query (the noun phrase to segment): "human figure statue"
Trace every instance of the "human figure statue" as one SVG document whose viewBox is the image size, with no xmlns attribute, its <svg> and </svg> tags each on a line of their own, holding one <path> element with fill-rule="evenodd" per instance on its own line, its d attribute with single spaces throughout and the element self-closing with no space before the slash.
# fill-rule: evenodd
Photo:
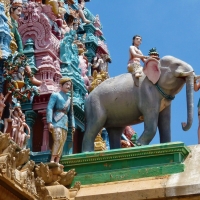
<svg viewBox="0 0 200 200">
<path fill-rule="evenodd" d="M 21 122 L 19 131 L 17 140 L 17 144 L 18 144 L 20 148 L 25 149 L 26 147 L 26 142 L 27 138 L 30 138 L 30 129 L 28 125 L 26 124 L 25 120 L 25 116 L 22 112 L 21 118 Z M 28 134 L 27 136 L 26 132 L 23 130 L 26 129 L 28 133 Z"/>
<path fill-rule="evenodd" d="M 130 72 L 134 74 L 136 78 L 138 78 L 142 76 L 142 67 L 140 63 L 141 59 L 144 63 L 145 61 L 148 57 L 149 56 L 144 56 L 139 48 L 140 45 L 142 41 L 142 37 L 138 35 L 135 35 L 133 38 L 133 42 L 131 47 L 130 45 L 129 51 L 129 55 L 128 68 L 128 72 Z"/>
<path fill-rule="evenodd" d="M 21 104 L 20 106 L 19 102 L 17 102 L 14 107 L 12 115 L 11 114 L 12 120 L 12 125 L 11 138 L 15 141 L 13 142 L 17 143 L 18 136 L 21 124 L 20 113 L 21 115 Z"/>
<path fill-rule="evenodd" d="M 73 94 L 72 83 L 71 79 L 67 77 L 68 78 L 62 78 L 60 79 L 61 91 L 56 93 L 52 93 L 52 94 L 48 103 L 47 110 L 47 118 L 48 128 L 51 133 L 52 133 L 53 139 L 53 144 L 51 156 L 51 161 L 49 162 L 54 162 L 59 163 L 61 155 L 62 155 L 63 147 L 67 138 L 68 127 L 72 128 L 72 134 L 75 130 L 75 124 L 73 111 L 72 96 Z M 70 90 L 71 92 L 71 97 L 67 94 Z M 68 125 L 69 122 L 69 126 Z"/>
<path fill-rule="evenodd" d="M 197 106 L 198 108 L 198 117 L 199 121 L 198 128 L 198 144 L 200 144 L 200 98 Z M 200 88 L 200 82 L 196 80 L 198 79 L 194 78 L 194 91 L 198 91 Z"/>
<path fill-rule="evenodd" d="M 58 26 L 61 30 L 61 40 L 64 36 L 66 32 L 67 34 L 70 30 L 70 29 L 67 24 L 64 18 L 65 12 L 66 14 L 66 9 L 64 7 L 64 1 L 62 0 L 58 0 L 58 7 L 59 5 L 58 10 L 58 19 L 56 19 L 56 22 Z"/>
<path fill-rule="evenodd" d="M 86 60 L 85 60 L 83 55 L 80 55 L 79 58 L 79 67 L 81 70 L 81 76 L 84 81 L 85 86 L 88 92 L 90 88 L 90 81 L 87 75 L 88 69 L 87 69 L 88 67 L 86 63 Z"/>
<path fill-rule="evenodd" d="M 86 19 L 83 11 L 85 6 L 85 1 L 83 0 L 78 0 L 78 9 L 79 15 L 83 22 L 87 24 L 92 23 L 87 19 Z"/>
<path fill-rule="evenodd" d="M 14 35 L 14 37 L 16 41 L 18 48 L 18 52 L 23 52 L 23 46 L 21 37 L 18 31 L 18 25 L 17 21 L 20 17 L 22 12 L 22 0 L 14 0 L 11 5 L 10 10 L 11 22 L 13 27 L 12 27 L 11 31 Z"/>
<path fill-rule="evenodd" d="M 92 64 L 92 74 L 95 69 L 98 73 L 99 72 L 101 71 L 101 67 L 104 63 L 103 59 L 97 54 L 96 55 L 93 59 Z"/>
</svg>

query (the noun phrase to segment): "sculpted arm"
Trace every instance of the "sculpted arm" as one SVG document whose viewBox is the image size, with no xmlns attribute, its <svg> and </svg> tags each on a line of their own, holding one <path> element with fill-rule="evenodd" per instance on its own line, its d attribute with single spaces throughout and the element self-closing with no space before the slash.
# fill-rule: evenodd
<svg viewBox="0 0 200 200">
<path fill-rule="evenodd" d="M 29 127 L 25 122 L 24 125 L 27 131 L 28 131 L 28 135 L 30 135 L 30 128 Z"/>
<path fill-rule="evenodd" d="M 135 48 L 134 46 L 130 46 L 129 50 L 132 57 L 135 58 L 145 59 L 149 57 L 143 55 L 142 53 L 140 54 L 136 53 Z"/>
</svg>

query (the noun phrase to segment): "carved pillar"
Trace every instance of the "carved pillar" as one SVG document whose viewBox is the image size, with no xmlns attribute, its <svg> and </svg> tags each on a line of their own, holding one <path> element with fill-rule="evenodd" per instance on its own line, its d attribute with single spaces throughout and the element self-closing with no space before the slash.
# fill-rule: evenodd
<svg viewBox="0 0 200 200">
<path fill-rule="evenodd" d="M 30 151 L 32 151 L 32 146 L 33 132 L 33 128 L 35 121 L 35 120 L 37 116 L 37 114 L 32 110 L 27 111 L 25 112 L 26 122 L 30 129 L 30 140 L 29 138 L 27 148 L 30 148 Z"/>
<path fill-rule="evenodd" d="M 41 114 L 42 114 L 43 118 L 42 119 L 44 125 L 43 134 L 43 139 L 41 149 L 41 151 L 45 151 L 49 150 L 49 136 L 48 125 L 46 119 L 46 110 L 41 110 L 37 112 Z"/>
</svg>

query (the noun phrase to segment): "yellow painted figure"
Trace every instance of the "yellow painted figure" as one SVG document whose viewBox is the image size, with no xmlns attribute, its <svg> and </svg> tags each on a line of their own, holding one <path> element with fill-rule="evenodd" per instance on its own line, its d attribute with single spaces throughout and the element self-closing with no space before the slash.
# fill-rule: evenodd
<svg viewBox="0 0 200 200">
<path fill-rule="evenodd" d="M 67 138 L 68 127 L 73 127 L 72 128 L 72 132 L 76 131 L 75 130 L 75 124 L 73 112 L 72 99 L 67 93 L 71 90 L 72 90 L 72 83 L 70 78 L 64 78 L 60 79 L 61 91 L 56 93 L 52 93 L 47 108 L 47 118 L 48 128 L 51 133 L 52 133 L 53 141 L 52 154 L 51 158 L 51 162 L 55 162 L 59 163 L 60 157 L 61 157 L 64 145 Z M 68 125 L 69 122 L 69 126 Z"/>
</svg>

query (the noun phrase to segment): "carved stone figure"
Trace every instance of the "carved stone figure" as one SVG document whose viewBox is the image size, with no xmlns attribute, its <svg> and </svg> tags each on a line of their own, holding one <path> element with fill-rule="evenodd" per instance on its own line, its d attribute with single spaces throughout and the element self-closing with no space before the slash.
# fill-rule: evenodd
<svg viewBox="0 0 200 200">
<path fill-rule="evenodd" d="M 16 105 L 14 107 L 12 115 L 11 114 L 12 120 L 12 126 L 11 137 L 15 142 L 16 144 L 17 142 L 20 128 L 21 124 L 20 114 L 21 106 L 19 103 L 16 103 Z"/>
<path fill-rule="evenodd" d="M 21 121 L 19 131 L 17 140 L 17 144 L 18 144 L 20 148 L 25 149 L 26 147 L 26 141 L 29 137 L 30 139 L 30 129 L 28 125 L 26 124 L 25 120 L 25 116 L 23 113 L 21 116 Z M 28 131 L 28 135 L 25 134 L 27 133 L 23 130 L 26 129 Z"/>
<path fill-rule="evenodd" d="M 77 1 L 77 0 L 74 1 L 76 1 L 76 4 L 78 3 L 77 7 L 78 5 L 78 8 L 77 9 L 80 17 L 84 23 L 88 24 L 92 22 L 87 19 L 86 18 L 83 11 L 85 6 L 85 1 L 83 0 L 78 0 L 78 1 L 77 3 Z"/>
<path fill-rule="evenodd" d="M 85 152 L 94 150 L 94 140 L 100 130 L 105 127 L 109 135 L 110 147 L 111 149 L 120 148 L 120 140 L 122 132 L 127 125 L 140 123 L 144 121 L 144 131 L 137 141 L 143 145 L 149 144 L 155 135 L 157 127 L 158 126 L 160 134 L 160 142 L 170 142 L 171 140 L 170 120 L 171 110 L 171 102 L 186 82 L 187 92 L 188 116 L 187 123 L 182 123 L 182 127 L 184 131 L 188 130 L 191 127 L 193 119 L 193 89 L 194 75 L 193 68 L 188 64 L 181 60 L 171 56 L 165 56 L 159 61 L 153 58 L 149 58 L 145 63 L 143 71 L 145 75 L 142 76 L 140 81 L 139 87 L 135 86 L 135 81 L 139 79 L 134 79 L 131 73 L 123 74 L 119 76 L 112 78 L 106 80 L 102 83 L 92 92 L 86 97 L 85 106 L 86 121 L 87 121 L 85 134 L 83 140 L 82 151 Z"/>
<path fill-rule="evenodd" d="M 93 76 L 92 75 L 93 79 L 92 82 L 89 88 L 89 90 L 90 92 L 105 80 L 109 77 L 108 76 L 107 72 L 100 71 L 102 72 L 100 73 L 99 73 L 95 70 L 94 69 Z"/>
<path fill-rule="evenodd" d="M 58 164 L 62 154 L 63 148 L 64 145 L 67 138 L 68 124 L 68 120 L 69 122 L 69 126 L 72 127 L 72 132 L 76 131 L 75 130 L 75 124 L 73 111 L 72 98 L 72 92 L 71 93 L 71 99 L 67 93 L 71 90 L 72 91 L 72 86 L 72 82 L 70 78 L 62 78 L 60 79 L 61 91 L 57 93 L 53 93 L 50 98 L 47 108 L 47 118 L 48 128 L 49 130 L 52 134 L 54 142 L 53 144 L 52 151 L 51 162 L 52 162 L 56 161 Z"/>
<path fill-rule="evenodd" d="M 86 61 L 82 55 L 80 56 L 79 57 L 79 67 L 81 70 L 81 76 L 84 81 L 85 86 L 88 91 L 89 91 L 90 87 L 90 82 L 88 76 L 86 75 L 88 71 L 87 68 L 87 66 Z"/>
<path fill-rule="evenodd" d="M 95 70 L 97 70 L 99 73 L 101 70 L 101 65 L 105 64 L 104 63 L 103 59 L 99 57 L 101 56 L 97 55 L 93 58 L 92 65 L 93 72 Z"/>
<path fill-rule="evenodd" d="M 14 0 L 12 4 L 11 5 L 10 11 L 11 21 L 13 27 L 12 27 L 11 31 L 14 35 L 14 37 L 16 41 L 18 48 L 18 52 L 23 52 L 23 48 L 22 41 L 21 37 L 18 31 L 18 25 L 17 21 L 20 17 L 22 12 L 22 1 L 20 0 Z"/>
<path fill-rule="evenodd" d="M 121 144 L 122 148 L 132 147 L 138 145 L 136 144 L 135 143 L 137 138 L 137 134 L 136 133 L 131 126 L 126 126 L 123 132 L 122 137 Z M 124 135 L 125 138 L 123 138 Z"/>
<path fill-rule="evenodd" d="M 137 78 L 142 76 L 142 67 L 140 63 L 140 61 L 141 59 L 144 63 L 145 61 L 148 57 L 149 56 L 144 56 L 139 48 L 140 45 L 142 40 L 141 36 L 137 35 L 136 34 L 133 38 L 133 44 L 134 45 L 130 46 L 129 51 L 129 56 L 128 67 L 128 71 L 134 74 Z"/>
<path fill-rule="evenodd" d="M 6 106 L 5 103 L 6 100 L 11 92 L 12 91 L 8 91 L 8 92 L 4 98 L 4 96 L 2 92 L 0 94 L 0 120 L 1 120 L 4 108 Z"/>
</svg>

